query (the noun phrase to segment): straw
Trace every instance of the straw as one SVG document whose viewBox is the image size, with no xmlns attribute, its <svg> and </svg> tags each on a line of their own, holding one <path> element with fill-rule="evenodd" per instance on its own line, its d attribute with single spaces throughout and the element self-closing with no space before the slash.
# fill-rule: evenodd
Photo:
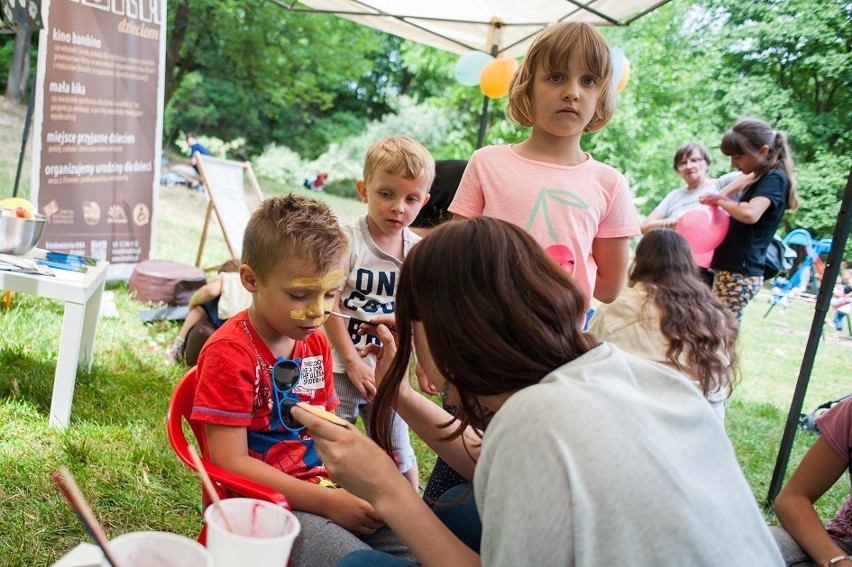
<svg viewBox="0 0 852 567">
<path fill-rule="evenodd" d="M 202 479 L 202 483 L 211 500 L 216 507 L 223 520 L 228 531 L 232 533 L 237 533 L 221 505 L 221 501 L 197 452 L 193 446 L 189 445 L 188 447 L 191 458 Z"/>
<path fill-rule="evenodd" d="M 92 538 L 100 548 L 107 562 L 114 567 L 119 567 L 110 551 L 108 541 L 106 536 L 69 470 L 64 467 L 51 475 L 53 480 L 78 518 Z"/>
</svg>

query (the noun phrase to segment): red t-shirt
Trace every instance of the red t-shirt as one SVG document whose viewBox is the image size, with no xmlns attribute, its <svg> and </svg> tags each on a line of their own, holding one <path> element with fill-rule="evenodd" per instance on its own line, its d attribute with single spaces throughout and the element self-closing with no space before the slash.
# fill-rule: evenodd
<svg viewBox="0 0 852 567">
<path fill-rule="evenodd" d="M 316 452 L 313 441 L 307 428 L 295 433 L 284 427 L 274 406 L 274 395 L 271 378 L 271 369 L 277 359 L 271 352 L 250 323 L 246 310 L 233 316 L 208 339 L 199 356 L 198 363 L 198 382 L 191 419 L 216 424 L 247 428 L 249 454 L 299 479 L 315 482 L 329 478 L 326 469 Z M 330 346 L 327 338 L 320 330 L 305 340 L 296 342 L 291 358 L 300 360 L 300 376 L 293 392 L 299 399 L 332 412 L 338 403 L 333 384 Z"/>
</svg>

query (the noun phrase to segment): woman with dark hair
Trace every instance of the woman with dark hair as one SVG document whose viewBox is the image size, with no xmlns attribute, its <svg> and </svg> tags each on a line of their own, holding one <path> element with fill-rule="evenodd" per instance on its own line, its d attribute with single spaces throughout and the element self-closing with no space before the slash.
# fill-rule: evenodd
<svg viewBox="0 0 852 567">
<path fill-rule="evenodd" d="M 693 381 L 724 422 L 725 401 L 733 388 L 736 364 L 736 343 L 738 328 L 734 315 L 723 307 L 700 278 L 687 240 L 675 231 L 655 229 L 645 234 L 636 248 L 627 287 L 613 303 L 600 306 L 590 324 L 589 331 L 599 339 L 610 342 L 635 355 L 670 366 Z"/>
<path fill-rule="evenodd" d="M 720 148 L 723 154 L 731 158 L 731 166 L 746 174 L 753 174 L 755 180 L 735 199 L 715 194 L 704 195 L 700 199 L 701 204 L 716 205 L 731 216 L 730 226 L 722 243 L 715 249 L 710 267 L 714 273 L 713 294 L 740 319 L 746 306 L 762 285 L 767 250 L 786 210 L 794 211 L 798 208 L 797 185 L 794 175 L 792 155 L 786 133 L 774 129 L 767 123 L 759 119 L 747 118 L 739 121 L 724 135 Z"/>
<path fill-rule="evenodd" d="M 349 424 L 341 427 L 299 408 L 292 415 L 308 426 L 332 478 L 367 501 L 408 546 L 421 565 L 605 565 L 623 563 L 638 565 L 779 565 L 781 559 L 720 424 L 696 388 L 676 371 L 631 355 L 581 332 L 586 300 L 574 282 L 523 229 L 496 219 L 484 217 L 443 224 L 413 248 L 403 265 L 398 282 L 396 320 L 398 340 L 383 323 L 375 329 L 382 342 L 376 376 L 379 385 L 370 429 L 379 446 Z M 448 463 L 472 480 L 475 500 L 482 522 L 481 556 L 458 540 L 411 489 L 387 454 L 391 408 Z M 410 388 L 409 360 L 414 350 L 428 378 L 437 386 L 447 383 L 457 388 L 461 402 L 455 418 Z M 339 565 L 398 565 L 393 558 L 373 553 L 348 555 Z"/>
</svg>

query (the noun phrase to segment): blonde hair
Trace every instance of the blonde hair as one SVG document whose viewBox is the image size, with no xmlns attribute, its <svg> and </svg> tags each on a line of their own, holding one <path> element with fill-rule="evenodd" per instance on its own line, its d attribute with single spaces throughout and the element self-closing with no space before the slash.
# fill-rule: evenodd
<svg viewBox="0 0 852 567">
<path fill-rule="evenodd" d="M 540 32 L 530 47 L 519 70 L 512 77 L 509 88 L 509 100 L 506 113 L 509 119 L 523 126 L 533 126 L 532 92 L 536 70 L 544 69 L 549 72 L 566 70 L 569 56 L 577 49 L 581 55 L 584 63 L 592 73 L 600 78 L 600 90 L 594 115 L 584 129 L 587 133 L 598 131 L 608 123 L 614 113 L 616 105 L 616 95 L 612 85 L 613 67 L 610 46 L 606 40 L 595 27 L 588 24 L 572 22 L 561 22 L 547 27 Z"/>
<path fill-rule="evenodd" d="M 406 136 L 388 136 L 377 141 L 369 148 L 366 154 L 363 171 L 363 180 L 367 184 L 378 170 L 393 174 L 399 174 L 408 179 L 423 179 L 425 187 L 431 187 L 435 177 L 435 161 L 429 151 L 420 143 Z"/>
<path fill-rule="evenodd" d="M 310 263 L 319 271 L 327 271 L 341 263 L 348 250 L 348 241 L 334 214 L 326 203 L 312 198 L 291 194 L 265 199 L 252 215 L 245 231 L 241 262 L 251 267 L 260 280 L 266 279 L 282 262 L 298 259 Z"/>
</svg>

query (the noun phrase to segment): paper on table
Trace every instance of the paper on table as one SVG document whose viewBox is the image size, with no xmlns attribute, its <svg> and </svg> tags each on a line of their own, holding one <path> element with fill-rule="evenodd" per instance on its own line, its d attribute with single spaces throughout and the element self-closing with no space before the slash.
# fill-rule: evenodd
<svg viewBox="0 0 852 567">
<path fill-rule="evenodd" d="M 34 260 L 13 255 L 7 254 L 0 254 L 0 270 L 6 271 L 26 273 L 49 276 L 54 276 L 55 274 L 49 267 L 37 264 Z"/>
</svg>

